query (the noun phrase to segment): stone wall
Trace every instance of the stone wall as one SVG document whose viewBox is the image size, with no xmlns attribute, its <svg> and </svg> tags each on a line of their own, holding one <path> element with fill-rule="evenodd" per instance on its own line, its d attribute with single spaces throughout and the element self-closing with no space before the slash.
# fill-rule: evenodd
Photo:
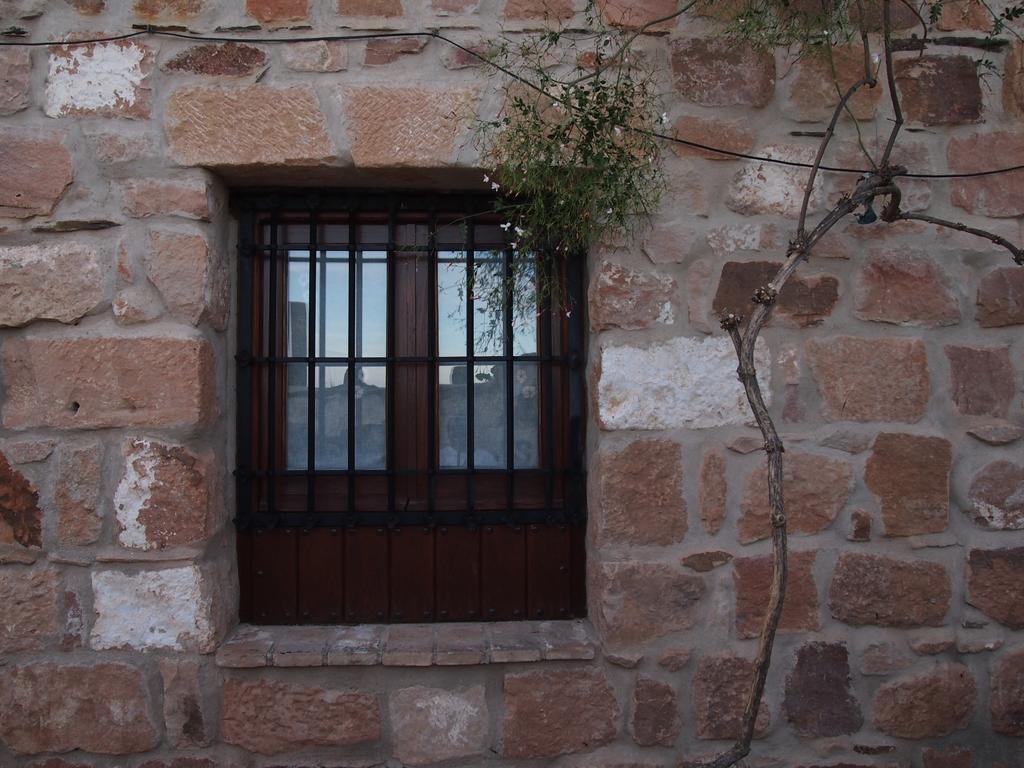
<svg viewBox="0 0 1024 768">
<path fill-rule="evenodd" d="M 230 494 L 233 229 L 228 189 L 246 183 L 396 184 L 432 188 L 479 182 L 466 117 L 494 109 L 493 91 L 473 59 L 435 39 L 398 39 L 282 46 L 258 43 L 260 35 L 438 28 L 469 47 L 542 26 L 540 0 L 0 0 L 0 27 L 23 26 L 33 39 L 79 40 L 148 23 L 249 35 L 253 42 L 219 45 L 145 36 L 113 43 L 0 51 L 0 764 L 6 766 L 350 766 L 379 764 L 662 766 L 720 750 L 735 736 L 767 592 L 769 572 L 763 461 L 715 312 L 739 308 L 778 261 L 792 230 L 802 172 L 673 147 L 666 160 L 672 188 L 644 240 L 590 256 L 589 623 L 578 624 L 282 630 L 238 629 Z M 915 224 L 860 226 L 850 221 L 835 230 L 785 290 L 757 355 L 785 440 L 793 574 L 751 766 L 1021 767 L 1024 744 L 1024 462 L 1021 458 L 1024 273 L 989 243 Z M 667 114 L 680 135 L 738 150 L 806 160 L 835 97 L 817 64 L 727 49 L 710 38 L 713 21 L 688 18 L 641 40 L 642 47 L 664 74 Z M 1004 77 L 980 82 L 975 49 L 944 46 L 900 57 L 898 82 L 910 124 L 896 158 L 916 171 L 979 170 L 1024 157 L 1024 50 L 985 53 Z M 978 224 L 1021 242 L 1024 172 L 966 180 L 905 183 L 904 201 L 914 209 Z M 868 144 L 888 129 L 883 85 L 854 102 Z M 669 2 L 601 0 L 607 20 L 627 25 L 663 13 Z M 977 5 L 948 2 L 939 26 L 955 35 L 982 36 Z M 819 212 L 852 178 L 829 174 L 811 202 Z M 847 120 L 832 160 L 860 164 Z M 570 21 L 580 0 L 549 0 L 554 16 Z M 843 54 L 839 70 L 848 77 L 857 57 Z"/>
</svg>

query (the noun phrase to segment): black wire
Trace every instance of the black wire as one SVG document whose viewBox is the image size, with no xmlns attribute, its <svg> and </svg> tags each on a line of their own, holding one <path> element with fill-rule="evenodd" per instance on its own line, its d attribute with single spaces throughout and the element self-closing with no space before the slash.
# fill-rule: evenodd
<svg viewBox="0 0 1024 768">
<path fill-rule="evenodd" d="M 89 39 L 65 41 L 44 41 L 0 40 L 0 46 L 23 47 L 40 47 L 78 45 L 119 41 L 145 35 L 169 37 L 193 41 L 230 43 L 243 42 L 262 44 L 282 44 L 306 42 L 337 42 L 406 37 L 427 37 L 440 40 L 476 58 L 506 75 L 528 86 L 539 93 L 555 100 L 560 101 L 528 79 L 492 61 L 485 56 L 435 31 L 403 32 L 381 32 L 303 37 L 281 37 L 253 38 L 217 35 L 204 35 L 159 28 L 149 25 L 129 33 Z M 735 158 L 799 168 L 814 168 L 813 164 L 751 154 L 720 148 L 658 132 L 632 128 L 630 129 L 662 140 Z M 1024 170 L 1024 163 L 1012 166 L 975 172 L 949 173 L 899 173 L 899 177 L 926 179 L 950 179 L 983 177 Z M 819 165 L 821 171 L 862 175 L 870 171 L 859 169 Z"/>
</svg>

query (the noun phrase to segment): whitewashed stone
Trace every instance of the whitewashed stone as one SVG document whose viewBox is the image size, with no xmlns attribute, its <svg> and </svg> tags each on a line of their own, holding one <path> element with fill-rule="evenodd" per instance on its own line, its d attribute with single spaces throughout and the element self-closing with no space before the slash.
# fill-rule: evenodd
<svg viewBox="0 0 1024 768">
<path fill-rule="evenodd" d="M 695 339 L 682 337 L 644 347 L 624 346 L 602 347 L 598 391 L 598 418 L 603 429 L 639 429 L 704 428 L 745 422 L 753 418 L 736 374 L 737 362 L 732 342 L 726 337 Z M 770 402 L 770 355 L 767 344 L 760 338 L 754 352 L 758 375 L 766 400 Z"/>
<path fill-rule="evenodd" d="M 450 759 L 480 754 L 485 750 L 488 738 L 488 712 L 483 685 L 454 691 L 416 686 L 396 691 L 390 698 L 389 706 L 396 745 L 396 757 L 405 765 L 423 765 Z"/>
<path fill-rule="evenodd" d="M 100 266 L 100 257 L 93 247 L 75 243 L 67 243 L 60 245 L 36 245 L 0 248 L 0 326 L 20 326 L 38 319 L 56 320 L 66 323 L 74 322 L 96 307 L 104 299 L 103 278 Z"/>
<path fill-rule="evenodd" d="M 216 641 L 212 609 L 212 597 L 204 592 L 202 575 L 198 565 L 129 573 L 113 570 L 92 572 L 95 619 L 90 642 L 94 649 L 155 649 L 213 651 Z"/>
<path fill-rule="evenodd" d="M 44 105 L 44 112 L 51 117 L 94 114 L 107 116 L 149 117 L 149 91 L 144 82 L 152 67 L 152 51 L 144 46 L 124 41 L 109 43 L 69 46 L 56 49 L 50 54 Z"/>
<path fill-rule="evenodd" d="M 726 225 L 709 229 L 707 233 L 708 245 L 717 256 L 729 256 L 738 252 L 761 252 L 778 247 L 780 239 L 778 231 L 773 225 L 764 223 L 742 223 Z"/>
<path fill-rule="evenodd" d="M 773 214 L 796 217 L 799 213 L 804 193 L 804 186 L 810 171 L 806 169 L 761 162 L 757 163 L 747 163 L 736 173 L 726 199 L 726 207 L 744 215 Z M 815 152 L 812 146 L 766 146 L 760 153 L 771 158 L 808 163 L 814 160 Z M 819 178 L 811 196 L 808 210 L 812 213 L 822 209 L 825 201 L 825 192 Z"/>
</svg>

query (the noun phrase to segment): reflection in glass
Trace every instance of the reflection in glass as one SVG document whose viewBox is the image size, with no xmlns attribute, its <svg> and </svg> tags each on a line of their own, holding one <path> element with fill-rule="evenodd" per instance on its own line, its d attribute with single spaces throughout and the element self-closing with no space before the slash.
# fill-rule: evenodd
<svg viewBox="0 0 1024 768">
<path fill-rule="evenodd" d="M 349 273 L 348 254 L 344 251 L 322 251 L 318 274 L 323 276 L 323 285 L 318 296 L 317 317 L 318 332 L 317 341 L 317 354 L 321 356 L 336 357 L 346 356 L 348 352 L 348 306 L 349 290 L 348 285 Z"/>
<path fill-rule="evenodd" d="M 467 468 L 468 444 L 468 437 L 466 365 L 439 365 L 438 395 L 439 421 L 438 428 L 438 465 L 442 468 Z"/>
<path fill-rule="evenodd" d="M 438 257 L 437 289 L 438 350 L 440 356 L 464 356 L 466 352 L 466 306 L 467 272 L 464 252 L 439 252 Z"/>
<path fill-rule="evenodd" d="M 356 365 L 355 398 L 355 469 L 384 469 L 386 465 L 386 388 L 387 384 L 386 367 L 382 365 Z"/>
<path fill-rule="evenodd" d="M 535 468 L 540 466 L 539 451 L 539 404 L 538 367 L 536 363 L 516 362 L 513 369 L 514 467 L 519 468 Z"/>
<path fill-rule="evenodd" d="M 357 312 L 356 345 L 355 356 L 360 357 L 382 357 L 386 356 L 387 278 L 387 254 L 383 251 L 366 251 L 358 253 L 356 264 Z"/>
<path fill-rule="evenodd" d="M 512 294 L 513 356 L 534 355 L 538 353 L 538 333 L 539 329 L 538 316 L 537 262 L 531 255 L 514 259 L 512 272 L 515 285 Z"/>
<path fill-rule="evenodd" d="M 504 352 L 504 296 L 505 282 L 503 253 L 499 251 L 492 252 L 478 252 L 475 257 L 473 278 L 474 326 L 474 353 L 479 356 L 501 356 Z"/>
<path fill-rule="evenodd" d="M 309 313 L 309 253 L 305 251 L 290 251 L 288 255 L 287 270 L 287 283 L 288 303 L 286 319 L 286 354 L 293 357 L 297 356 L 306 357 L 308 353 Z"/>
<path fill-rule="evenodd" d="M 285 419 L 285 468 L 291 470 L 303 470 L 307 468 L 308 447 L 307 443 L 308 433 L 308 381 L 307 376 L 308 366 L 303 363 L 293 363 L 286 366 Z"/>
<path fill-rule="evenodd" d="M 347 469 L 348 461 L 348 446 L 347 433 L 348 407 L 346 365 L 318 365 L 316 373 L 315 431 L 316 469 Z"/>
<path fill-rule="evenodd" d="M 506 468 L 507 405 L 506 394 L 505 363 L 475 365 L 474 385 L 474 459 L 476 468 Z"/>
</svg>

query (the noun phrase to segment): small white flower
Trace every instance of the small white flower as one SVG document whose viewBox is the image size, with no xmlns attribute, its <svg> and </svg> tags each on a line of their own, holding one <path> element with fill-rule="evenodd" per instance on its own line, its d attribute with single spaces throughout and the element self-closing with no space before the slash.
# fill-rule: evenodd
<svg viewBox="0 0 1024 768">
<path fill-rule="evenodd" d="M 880 61 L 880 54 L 878 53 L 874 53 L 872 57 L 873 63 L 877 65 Z"/>
<path fill-rule="evenodd" d="M 488 175 L 484 173 L 483 177 L 483 181 L 486 183 L 490 182 L 490 179 Z"/>
<path fill-rule="evenodd" d="M 662 125 L 666 125 L 668 121 L 668 117 L 666 112 L 662 112 L 664 113 L 661 113 L 660 121 Z"/>
<path fill-rule="evenodd" d="M 622 130 L 619 126 L 615 126 L 614 128 L 614 132 L 616 136 L 620 136 L 622 134 Z"/>
<path fill-rule="evenodd" d="M 613 209 L 612 208 L 608 208 L 606 212 L 607 215 L 611 215 L 613 211 Z"/>
<path fill-rule="evenodd" d="M 500 185 L 496 182 L 491 182 L 491 187 L 492 191 L 496 191 L 500 189 Z"/>
<path fill-rule="evenodd" d="M 511 226 L 511 222 L 506 222 L 501 224 L 500 225 L 500 226 L 506 233 Z"/>
<path fill-rule="evenodd" d="M 520 237 L 524 236 L 526 234 L 525 230 L 520 227 L 516 226 L 514 232 L 515 230 L 516 235 Z"/>
</svg>

